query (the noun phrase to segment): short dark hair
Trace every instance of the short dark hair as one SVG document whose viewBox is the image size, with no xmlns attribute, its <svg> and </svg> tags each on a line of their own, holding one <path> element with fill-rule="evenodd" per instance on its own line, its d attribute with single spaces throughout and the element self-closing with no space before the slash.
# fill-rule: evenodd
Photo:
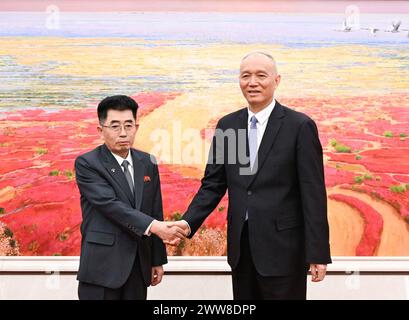
<svg viewBox="0 0 409 320">
<path fill-rule="evenodd" d="M 125 95 L 117 95 L 113 96 L 109 96 L 103 99 L 98 105 L 97 111 L 100 124 L 104 123 L 107 117 L 108 110 L 117 110 L 121 111 L 126 110 L 131 110 L 134 118 L 136 121 L 136 117 L 138 106 L 136 101 L 130 97 Z"/>
</svg>

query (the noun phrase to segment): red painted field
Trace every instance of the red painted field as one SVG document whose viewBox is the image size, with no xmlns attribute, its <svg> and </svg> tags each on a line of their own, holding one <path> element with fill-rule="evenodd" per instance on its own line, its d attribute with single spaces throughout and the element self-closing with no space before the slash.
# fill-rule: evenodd
<svg viewBox="0 0 409 320">
<path fill-rule="evenodd" d="M 387 96 L 322 99 L 282 99 L 282 103 L 308 114 L 317 122 L 325 156 L 326 181 L 330 205 L 331 243 L 334 255 L 409 255 L 409 154 L 408 140 L 409 130 L 409 95 L 396 94 Z M 54 112 L 39 110 L 27 110 L 3 114 L 0 119 L 0 220 L 2 233 L 7 226 L 9 248 L 1 241 L 0 255 L 10 254 L 33 255 L 79 255 L 81 237 L 79 230 L 81 219 L 78 191 L 75 182 L 73 163 L 76 156 L 93 148 L 100 143 L 96 130 L 96 112 L 93 108 L 81 110 L 62 110 Z M 172 220 L 178 218 L 185 210 L 200 184 L 200 173 L 197 168 L 166 164 L 160 166 L 165 215 L 165 219 Z M 226 255 L 225 241 L 227 201 L 225 198 L 206 222 L 203 230 L 191 240 L 185 242 L 177 248 L 168 248 L 169 254 L 186 255 Z M 139 113 L 141 125 L 145 116 L 156 110 L 166 107 L 166 102 L 177 98 L 179 94 L 139 94 L 135 97 L 141 106 Z M 355 222 L 346 218 L 347 213 L 363 226 L 359 230 L 348 224 Z M 216 118 L 207 127 L 214 127 Z M 195 174 L 186 174 L 191 170 Z"/>
</svg>

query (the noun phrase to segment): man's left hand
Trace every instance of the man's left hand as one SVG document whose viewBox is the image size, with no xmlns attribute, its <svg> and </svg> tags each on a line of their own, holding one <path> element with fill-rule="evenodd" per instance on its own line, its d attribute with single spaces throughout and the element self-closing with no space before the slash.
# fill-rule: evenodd
<svg viewBox="0 0 409 320">
<path fill-rule="evenodd" d="M 327 268 L 327 265 L 325 264 L 310 264 L 310 269 L 312 277 L 312 282 L 318 282 L 322 281 L 325 277 Z"/>
<path fill-rule="evenodd" d="M 151 285 L 154 286 L 160 283 L 162 279 L 164 273 L 163 266 L 155 266 L 157 267 L 152 267 L 152 274 L 151 281 Z"/>
</svg>

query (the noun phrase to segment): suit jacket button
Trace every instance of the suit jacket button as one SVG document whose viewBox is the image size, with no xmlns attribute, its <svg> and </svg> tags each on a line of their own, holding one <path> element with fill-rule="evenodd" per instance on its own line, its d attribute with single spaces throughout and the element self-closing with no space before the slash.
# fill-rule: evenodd
<svg viewBox="0 0 409 320">
<path fill-rule="evenodd" d="M 252 191 L 250 190 L 249 189 L 247 193 L 249 196 L 252 195 Z"/>
</svg>

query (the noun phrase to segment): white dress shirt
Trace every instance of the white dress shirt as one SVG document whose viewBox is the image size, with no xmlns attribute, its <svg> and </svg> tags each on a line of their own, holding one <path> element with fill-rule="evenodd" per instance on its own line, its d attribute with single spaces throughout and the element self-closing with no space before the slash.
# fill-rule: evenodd
<svg viewBox="0 0 409 320">
<path fill-rule="evenodd" d="M 127 160 L 130 166 L 128 167 L 129 169 L 130 175 L 131 173 L 132 180 L 134 183 L 134 171 L 133 162 L 131 154 L 131 152 L 128 152 L 128 157 L 127 155 L 126 159 L 122 158 L 122 157 L 111 152 L 114 157 L 117 161 L 123 172 L 124 172 L 124 168 L 122 165 L 123 161 L 126 160 Z"/>
<path fill-rule="evenodd" d="M 253 113 L 248 106 L 248 135 L 250 132 L 251 120 L 252 116 L 255 116 L 257 120 L 256 127 L 257 125 L 257 150 L 258 150 L 262 140 L 265 130 L 267 126 L 268 120 L 274 108 L 275 104 L 275 99 L 273 99 L 273 100 L 270 105 L 269 105 L 258 113 Z"/>
</svg>

